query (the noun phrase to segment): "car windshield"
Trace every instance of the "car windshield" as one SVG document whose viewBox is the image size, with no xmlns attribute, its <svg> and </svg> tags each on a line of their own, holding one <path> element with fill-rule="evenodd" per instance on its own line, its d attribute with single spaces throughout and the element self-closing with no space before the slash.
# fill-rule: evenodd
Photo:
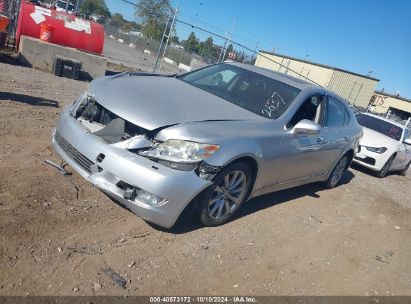
<svg viewBox="0 0 411 304">
<path fill-rule="evenodd" d="M 361 114 L 357 114 L 356 117 L 358 121 L 358 123 L 362 126 L 373 130 L 398 141 L 400 141 L 402 135 L 403 129 L 400 127 L 386 121 L 377 118 L 372 116 Z"/>
<path fill-rule="evenodd" d="M 201 89 L 224 99 L 236 105 L 261 116 L 271 119 L 276 119 L 284 112 L 299 93 L 299 89 L 276 80 L 248 70 L 229 64 L 214 65 L 180 76 L 179 79 Z"/>
</svg>

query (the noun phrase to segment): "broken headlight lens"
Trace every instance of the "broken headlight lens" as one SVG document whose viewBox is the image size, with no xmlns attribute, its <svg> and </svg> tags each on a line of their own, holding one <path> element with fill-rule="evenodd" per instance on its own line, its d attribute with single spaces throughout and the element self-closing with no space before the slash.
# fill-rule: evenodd
<svg viewBox="0 0 411 304">
<path fill-rule="evenodd" d="M 386 147 L 371 147 L 365 146 L 365 148 L 369 151 L 380 154 L 384 153 L 387 149 Z"/>
<path fill-rule="evenodd" d="M 212 156 L 215 152 L 219 150 L 219 146 L 212 144 L 206 144 L 188 141 L 171 139 L 158 145 L 153 149 L 140 152 L 140 155 L 152 158 L 165 160 L 173 162 L 196 163 L 200 161 L 204 160 Z"/>
</svg>

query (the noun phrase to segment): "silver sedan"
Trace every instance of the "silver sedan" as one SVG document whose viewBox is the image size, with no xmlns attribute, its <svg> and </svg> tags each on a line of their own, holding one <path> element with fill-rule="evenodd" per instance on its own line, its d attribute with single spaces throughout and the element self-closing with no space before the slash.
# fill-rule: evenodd
<svg viewBox="0 0 411 304">
<path fill-rule="evenodd" d="M 221 63 L 179 76 L 169 76 L 138 73 L 126 73 L 101 78 L 91 82 L 87 90 L 69 107 L 62 111 L 52 137 L 52 143 L 57 153 L 83 177 L 145 220 L 167 228 L 171 228 L 184 210 L 194 208 L 202 225 L 215 226 L 227 222 L 245 201 L 267 193 L 304 184 L 321 181 L 330 189 L 339 183 L 352 160 L 362 134 L 362 130 L 347 103 L 333 93 L 297 78 L 252 66 L 235 63 Z"/>
</svg>

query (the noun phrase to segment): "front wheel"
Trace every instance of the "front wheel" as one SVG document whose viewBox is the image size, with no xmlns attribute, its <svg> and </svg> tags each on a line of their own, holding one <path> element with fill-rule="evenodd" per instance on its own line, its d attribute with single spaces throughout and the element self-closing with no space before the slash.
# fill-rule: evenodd
<svg viewBox="0 0 411 304">
<path fill-rule="evenodd" d="M 376 176 L 380 178 L 384 178 L 387 174 L 388 173 L 393 161 L 395 157 L 395 155 L 392 155 L 387 161 L 379 172 L 377 172 Z"/>
<path fill-rule="evenodd" d="M 327 188 L 331 189 L 332 188 L 336 187 L 339 183 L 344 175 L 348 167 L 348 156 L 344 155 L 339 161 L 334 168 L 330 176 L 326 182 L 325 184 Z"/>
<path fill-rule="evenodd" d="M 217 226 L 229 221 L 242 204 L 247 198 L 251 183 L 251 169 L 246 163 L 234 163 L 229 165 L 224 169 L 218 173 L 214 180 L 214 184 L 201 195 L 199 203 L 200 207 L 200 219 L 202 224 L 206 226 Z"/>
<path fill-rule="evenodd" d="M 407 171 L 409 168 L 411 164 L 411 160 L 410 163 L 409 161 L 407 165 L 402 171 L 401 170 L 399 174 L 402 176 L 406 176 Z"/>
</svg>

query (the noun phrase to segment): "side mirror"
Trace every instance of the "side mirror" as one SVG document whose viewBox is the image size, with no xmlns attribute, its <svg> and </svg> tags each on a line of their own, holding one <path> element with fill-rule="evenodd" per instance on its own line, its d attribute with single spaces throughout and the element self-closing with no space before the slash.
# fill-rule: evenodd
<svg viewBox="0 0 411 304">
<path fill-rule="evenodd" d="M 411 138 L 407 138 L 409 139 L 405 139 L 404 142 L 406 145 L 411 145 Z"/>
<path fill-rule="evenodd" d="M 320 133 L 321 129 L 321 126 L 318 124 L 312 121 L 305 119 L 303 119 L 295 125 L 291 132 L 294 134 L 303 134 L 312 135 Z"/>
</svg>

